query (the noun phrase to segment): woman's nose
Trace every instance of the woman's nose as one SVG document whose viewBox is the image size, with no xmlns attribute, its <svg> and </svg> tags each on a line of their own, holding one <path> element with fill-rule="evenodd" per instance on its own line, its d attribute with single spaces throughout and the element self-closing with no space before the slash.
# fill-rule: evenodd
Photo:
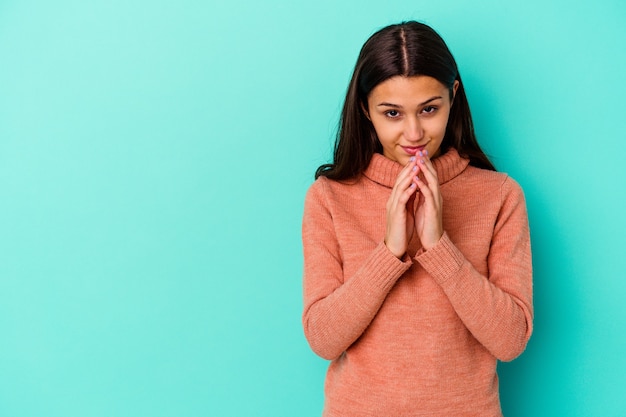
<svg viewBox="0 0 626 417">
<path fill-rule="evenodd" d="M 420 122 L 417 117 L 408 117 L 406 120 L 405 132 L 405 136 L 407 140 L 412 141 L 419 141 L 423 136 L 423 130 Z"/>
</svg>

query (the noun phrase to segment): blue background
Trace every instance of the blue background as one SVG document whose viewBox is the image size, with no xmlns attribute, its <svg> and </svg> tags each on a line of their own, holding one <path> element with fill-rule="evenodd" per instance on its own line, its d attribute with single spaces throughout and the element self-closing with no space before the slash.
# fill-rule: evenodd
<svg viewBox="0 0 626 417">
<path fill-rule="evenodd" d="M 567 1 L 329 1 L 81 1 L 5 1 L 0 1 L 0 416 L 319 416 L 326 363 L 310 352 L 301 329 L 301 218 L 304 194 L 318 165 L 329 160 L 340 107 L 361 44 L 380 26 L 416 18 L 434 26 L 449 44 L 461 68 L 481 143 L 500 170 L 510 173 L 525 189 L 531 222 L 535 275 L 535 332 L 525 353 L 514 362 L 500 365 L 502 402 L 506 416 L 626 416 L 626 336 L 625 189 L 626 3 L 618 0 L 574 3 Z"/>
</svg>

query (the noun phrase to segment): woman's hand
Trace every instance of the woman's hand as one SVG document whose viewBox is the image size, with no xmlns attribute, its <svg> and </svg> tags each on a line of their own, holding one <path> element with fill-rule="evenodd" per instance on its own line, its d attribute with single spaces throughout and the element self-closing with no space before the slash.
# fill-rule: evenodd
<svg viewBox="0 0 626 417">
<path fill-rule="evenodd" d="M 415 181 L 422 197 L 420 197 L 414 217 L 415 221 L 415 228 L 423 248 L 427 250 L 435 246 L 443 234 L 442 209 L 443 200 L 440 191 L 438 179 L 436 171 L 428 155 L 427 151 L 417 153 L 416 163 L 419 172 L 423 173 L 423 179 L 414 174 Z"/>
<path fill-rule="evenodd" d="M 414 213 L 413 205 L 417 188 L 417 184 L 416 175 L 419 170 L 417 166 L 417 158 L 413 157 L 400 173 L 397 178 L 386 206 L 386 232 L 384 241 L 387 247 L 396 257 L 401 258 L 406 252 L 410 240 L 413 234 L 415 226 Z"/>
</svg>

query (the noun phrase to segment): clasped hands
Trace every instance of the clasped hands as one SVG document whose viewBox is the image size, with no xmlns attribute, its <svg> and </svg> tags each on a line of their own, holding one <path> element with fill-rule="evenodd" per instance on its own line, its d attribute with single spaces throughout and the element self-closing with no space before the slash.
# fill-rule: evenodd
<svg viewBox="0 0 626 417">
<path fill-rule="evenodd" d="M 416 233 L 423 248 L 427 250 L 435 246 L 443 234 L 442 213 L 442 198 L 436 171 L 426 151 L 421 151 L 412 157 L 399 174 L 397 178 L 386 206 L 386 226 L 385 243 L 387 247 L 396 257 L 401 258 L 406 252 L 414 233 Z"/>
</svg>

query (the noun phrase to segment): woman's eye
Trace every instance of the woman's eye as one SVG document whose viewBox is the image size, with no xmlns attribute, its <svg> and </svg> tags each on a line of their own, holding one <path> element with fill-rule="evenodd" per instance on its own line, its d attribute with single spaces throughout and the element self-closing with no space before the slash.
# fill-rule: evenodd
<svg viewBox="0 0 626 417">
<path fill-rule="evenodd" d="M 423 109 L 423 113 L 429 114 L 432 113 L 433 113 L 438 109 L 434 106 L 428 106 Z"/>
<path fill-rule="evenodd" d="M 396 110 L 389 110 L 385 112 L 385 115 L 391 118 L 395 118 L 399 116 L 399 112 Z"/>
</svg>

